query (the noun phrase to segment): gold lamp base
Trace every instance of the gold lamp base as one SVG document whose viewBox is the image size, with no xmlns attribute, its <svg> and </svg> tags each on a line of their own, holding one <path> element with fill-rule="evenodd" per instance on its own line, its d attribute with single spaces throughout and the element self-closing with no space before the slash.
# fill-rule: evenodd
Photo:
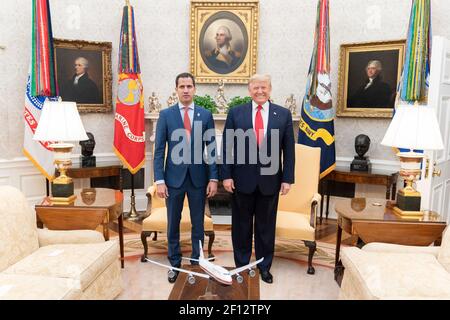
<svg viewBox="0 0 450 320">
<path fill-rule="evenodd" d="M 76 195 L 72 195 L 68 197 L 50 197 L 50 200 L 53 204 L 58 205 L 70 205 L 74 203 L 76 199 Z"/>
<path fill-rule="evenodd" d="M 414 219 L 422 217 L 425 214 L 421 211 L 409 211 L 403 210 L 396 206 L 392 208 L 394 209 L 393 210 L 396 215 L 402 218 L 409 218 Z"/>
<path fill-rule="evenodd" d="M 74 186 L 72 178 L 68 177 L 66 174 L 66 172 L 70 167 L 72 163 L 70 156 L 73 145 L 64 143 L 57 143 L 49 145 L 53 148 L 54 154 L 54 161 L 55 165 L 58 170 L 59 174 L 52 182 L 51 189 L 52 193 L 52 197 L 50 199 L 52 202 L 60 204 L 70 204 L 74 202 L 76 198 L 74 194 Z"/>
<path fill-rule="evenodd" d="M 421 169 L 421 163 L 424 156 L 423 154 L 412 152 L 401 152 L 397 154 L 400 159 L 401 168 L 399 172 L 404 179 L 407 186 L 397 192 L 397 205 L 393 209 L 394 213 L 399 216 L 405 218 L 415 218 L 423 216 L 423 212 L 420 211 L 420 207 L 421 197 L 419 192 L 413 186 L 414 182 L 420 177 Z"/>
</svg>

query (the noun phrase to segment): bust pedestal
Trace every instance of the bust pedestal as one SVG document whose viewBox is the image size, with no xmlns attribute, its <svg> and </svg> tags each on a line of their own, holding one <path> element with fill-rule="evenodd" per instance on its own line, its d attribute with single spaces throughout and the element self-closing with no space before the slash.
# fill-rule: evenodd
<svg viewBox="0 0 450 320">
<path fill-rule="evenodd" d="M 81 156 L 80 159 L 81 167 L 96 167 L 96 157 L 94 156 Z"/>
<path fill-rule="evenodd" d="M 371 164 L 369 159 L 367 158 L 369 157 L 363 157 L 355 156 L 350 166 L 350 170 L 353 171 L 360 171 L 367 172 L 371 170 Z"/>
</svg>

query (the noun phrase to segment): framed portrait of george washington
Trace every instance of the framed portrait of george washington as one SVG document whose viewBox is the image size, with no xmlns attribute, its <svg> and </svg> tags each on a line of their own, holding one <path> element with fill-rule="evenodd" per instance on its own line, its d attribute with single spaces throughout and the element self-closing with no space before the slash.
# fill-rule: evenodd
<svg viewBox="0 0 450 320">
<path fill-rule="evenodd" d="M 56 66 L 56 74 L 59 92 L 63 101 L 76 101 L 79 112 L 110 112 L 112 109 L 112 85 L 111 54 L 112 42 L 98 42 L 78 40 L 54 39 L 55 58 Z"/>
<path fill-rule="evenodd" d="M 342 117 L 387 118 L 392 118 L 396 96 L 397 85 L 400 80 L 402 71 L 406 41 L 404 40 L 348 44 L 343 44 L 340 48 L 339 82 L 338 87 L 338 95 L 337 116 Z"/>
<path fill-rule="evenodd" d="M 190 55 L 190 65 L 192 74 L 196 77 L 196 81 L 200 83 L 217 83 L 221 78 L 228 83 L 247 83 L 248 79 L 256 72 L 258 24 L 259 16 L 259 0 L 235 1 L 203 1 L 191 0 Z"/>
</svg>

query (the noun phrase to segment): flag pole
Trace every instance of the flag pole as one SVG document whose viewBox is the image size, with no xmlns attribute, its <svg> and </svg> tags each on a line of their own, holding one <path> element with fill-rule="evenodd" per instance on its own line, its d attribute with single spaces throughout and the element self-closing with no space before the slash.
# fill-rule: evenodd
<svg viewBox="0 0 450 320">
<path fill-rule="evenodd" d="M 136 204 L 135 201 L 134 179 L 134 175 L 135 174 L 131 173 L 131 195 L 130 210 L 128 214 L 128 218 L 126 219 L 134 221 L 135 220 L 139 220 L 142 218 L 137 212 L 135 205 Z M 126 0 L 126 6 L 130 6 L 130 1 L 128 0 Z"/>
<path fill-rule="evenodd" d="M 130 211 L 129 211 L 127 219 L 130 220 L 134 221 L 135 220 L 139 220 L 142 218 L 137 212 L 135 205 L 135 201 L 134 184 L 134 174 L 131 174 L 131 198 Z"/>
<path fill-rule="evenodd" d="M 116 101 L 116 112 L 114 134 L 114 151 L 123 164 L 127 168 L 131 175 L 131 197 L 130 210 L 125 217 L 129 220 L 139 220 L 143 218 L 138 214 L 136 209 L 134 176 L 145 163 L 145 130 L 143 94 L 143 87 L 140 75 L 140 68 L 137 45 L 134 16 L 134 10 L 129 0 L 126 0 L 123 12 L 120 39 L 118 66 L 118 91 L 122 90 L 126 91 L 133 87 L 139 94 L 133 102 L 124 103 L 121 99 L 119 94 Z M 125 131 L 125 127 L 120 119 L 125 120 L 128 124 L 132 137 Z"/>
</svg>

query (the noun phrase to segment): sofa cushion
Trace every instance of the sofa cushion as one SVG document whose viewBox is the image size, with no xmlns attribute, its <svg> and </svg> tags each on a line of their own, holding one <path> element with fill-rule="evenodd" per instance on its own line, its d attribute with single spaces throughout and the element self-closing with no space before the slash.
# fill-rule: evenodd
<svg viewBox="0 0 450 320">
<path fill-rule="evenodd" d="M 450 272 L 450 226 L 447 226 L 443 233 L 443 239 L 442 237 L 441 247 L 438 256 L 438 261 L 445 267 L 448 272 Z"/>
<path fill-rule="evenodd" d="M 276 230 L 276 237 L 279 238 L 296 239 L 300 240 L 315 241 L 315 229 L 310 226 L 309 220 L 310 216 L 309 215 L 295 212 L 283 211 L 277 211 Z"/>
<path fill-rule="evenodd" d="M 391 253 L 368 252 L 352 247 L 342 248 L 342 261 L 345 268 L 344 279 L 347 273 L 352 273 L 354 279 L 358 279 L 363 284 L 357 287 L 364 288 L 368 291 L 360 294 L 375 299 L 398 299 L 402 298 L 415 299 L 450 299 L 450 275 L 441 265 L 433 255 L 429 254 Z"/>
<path fill-rule="evenodd" d="M 0 208 L 0 272 L 37 250 L 39 248 L 35 214 L 31 209 L 24 195 L 18 189 L 8 186 L 0 186 L 0 196 L 1 194 Z"/>
<path fill-rule="evenodd" d="M 71 244 L 94 243 L 101 243 L 105 241 L 103 234 L 95 230 L 58 230 L 38 229 L 38 233 L 39 245 L 41 247 L 49 245 L 60 244 Z"/>
<path fill-rule="evenodd" d="M 167 210 L 165 206 L 160 208 L 153 208 L 150 216 L 143 220 L 142 225 L 142 231 L 150 231 L 167 232 Z M 182 213 L 182 217 L 180 223 L 180 232 L 190 232 L 191 230 L 190 211 L 188 207 L 183 207 Z M 204 231 L 214 231 L 213 222 L 211 218 L 205 215 L 204 220 Z"/>
<path fill-rule="evenodd" d="M 4 273 L 11 274 L 22 274 L 37 275 L 70 279 L 76 280 L 78 288 L 83 291 L 114 261 L 118 262 L 119 250 L 117 241 L 106 241 L 108 242 L 89 244 L 74 244 L 52 245 L 39 248 L 38 250 L 4 271 Z"/>
<path fill-rule="evenodd" d="M 66 300 L 79 299 L 81 295 L 81 291 L 73 287 L 73 281 L 65 279 L 52 277 L 29 275 L 0 274 L 0 300 Z"/>
</svg>

